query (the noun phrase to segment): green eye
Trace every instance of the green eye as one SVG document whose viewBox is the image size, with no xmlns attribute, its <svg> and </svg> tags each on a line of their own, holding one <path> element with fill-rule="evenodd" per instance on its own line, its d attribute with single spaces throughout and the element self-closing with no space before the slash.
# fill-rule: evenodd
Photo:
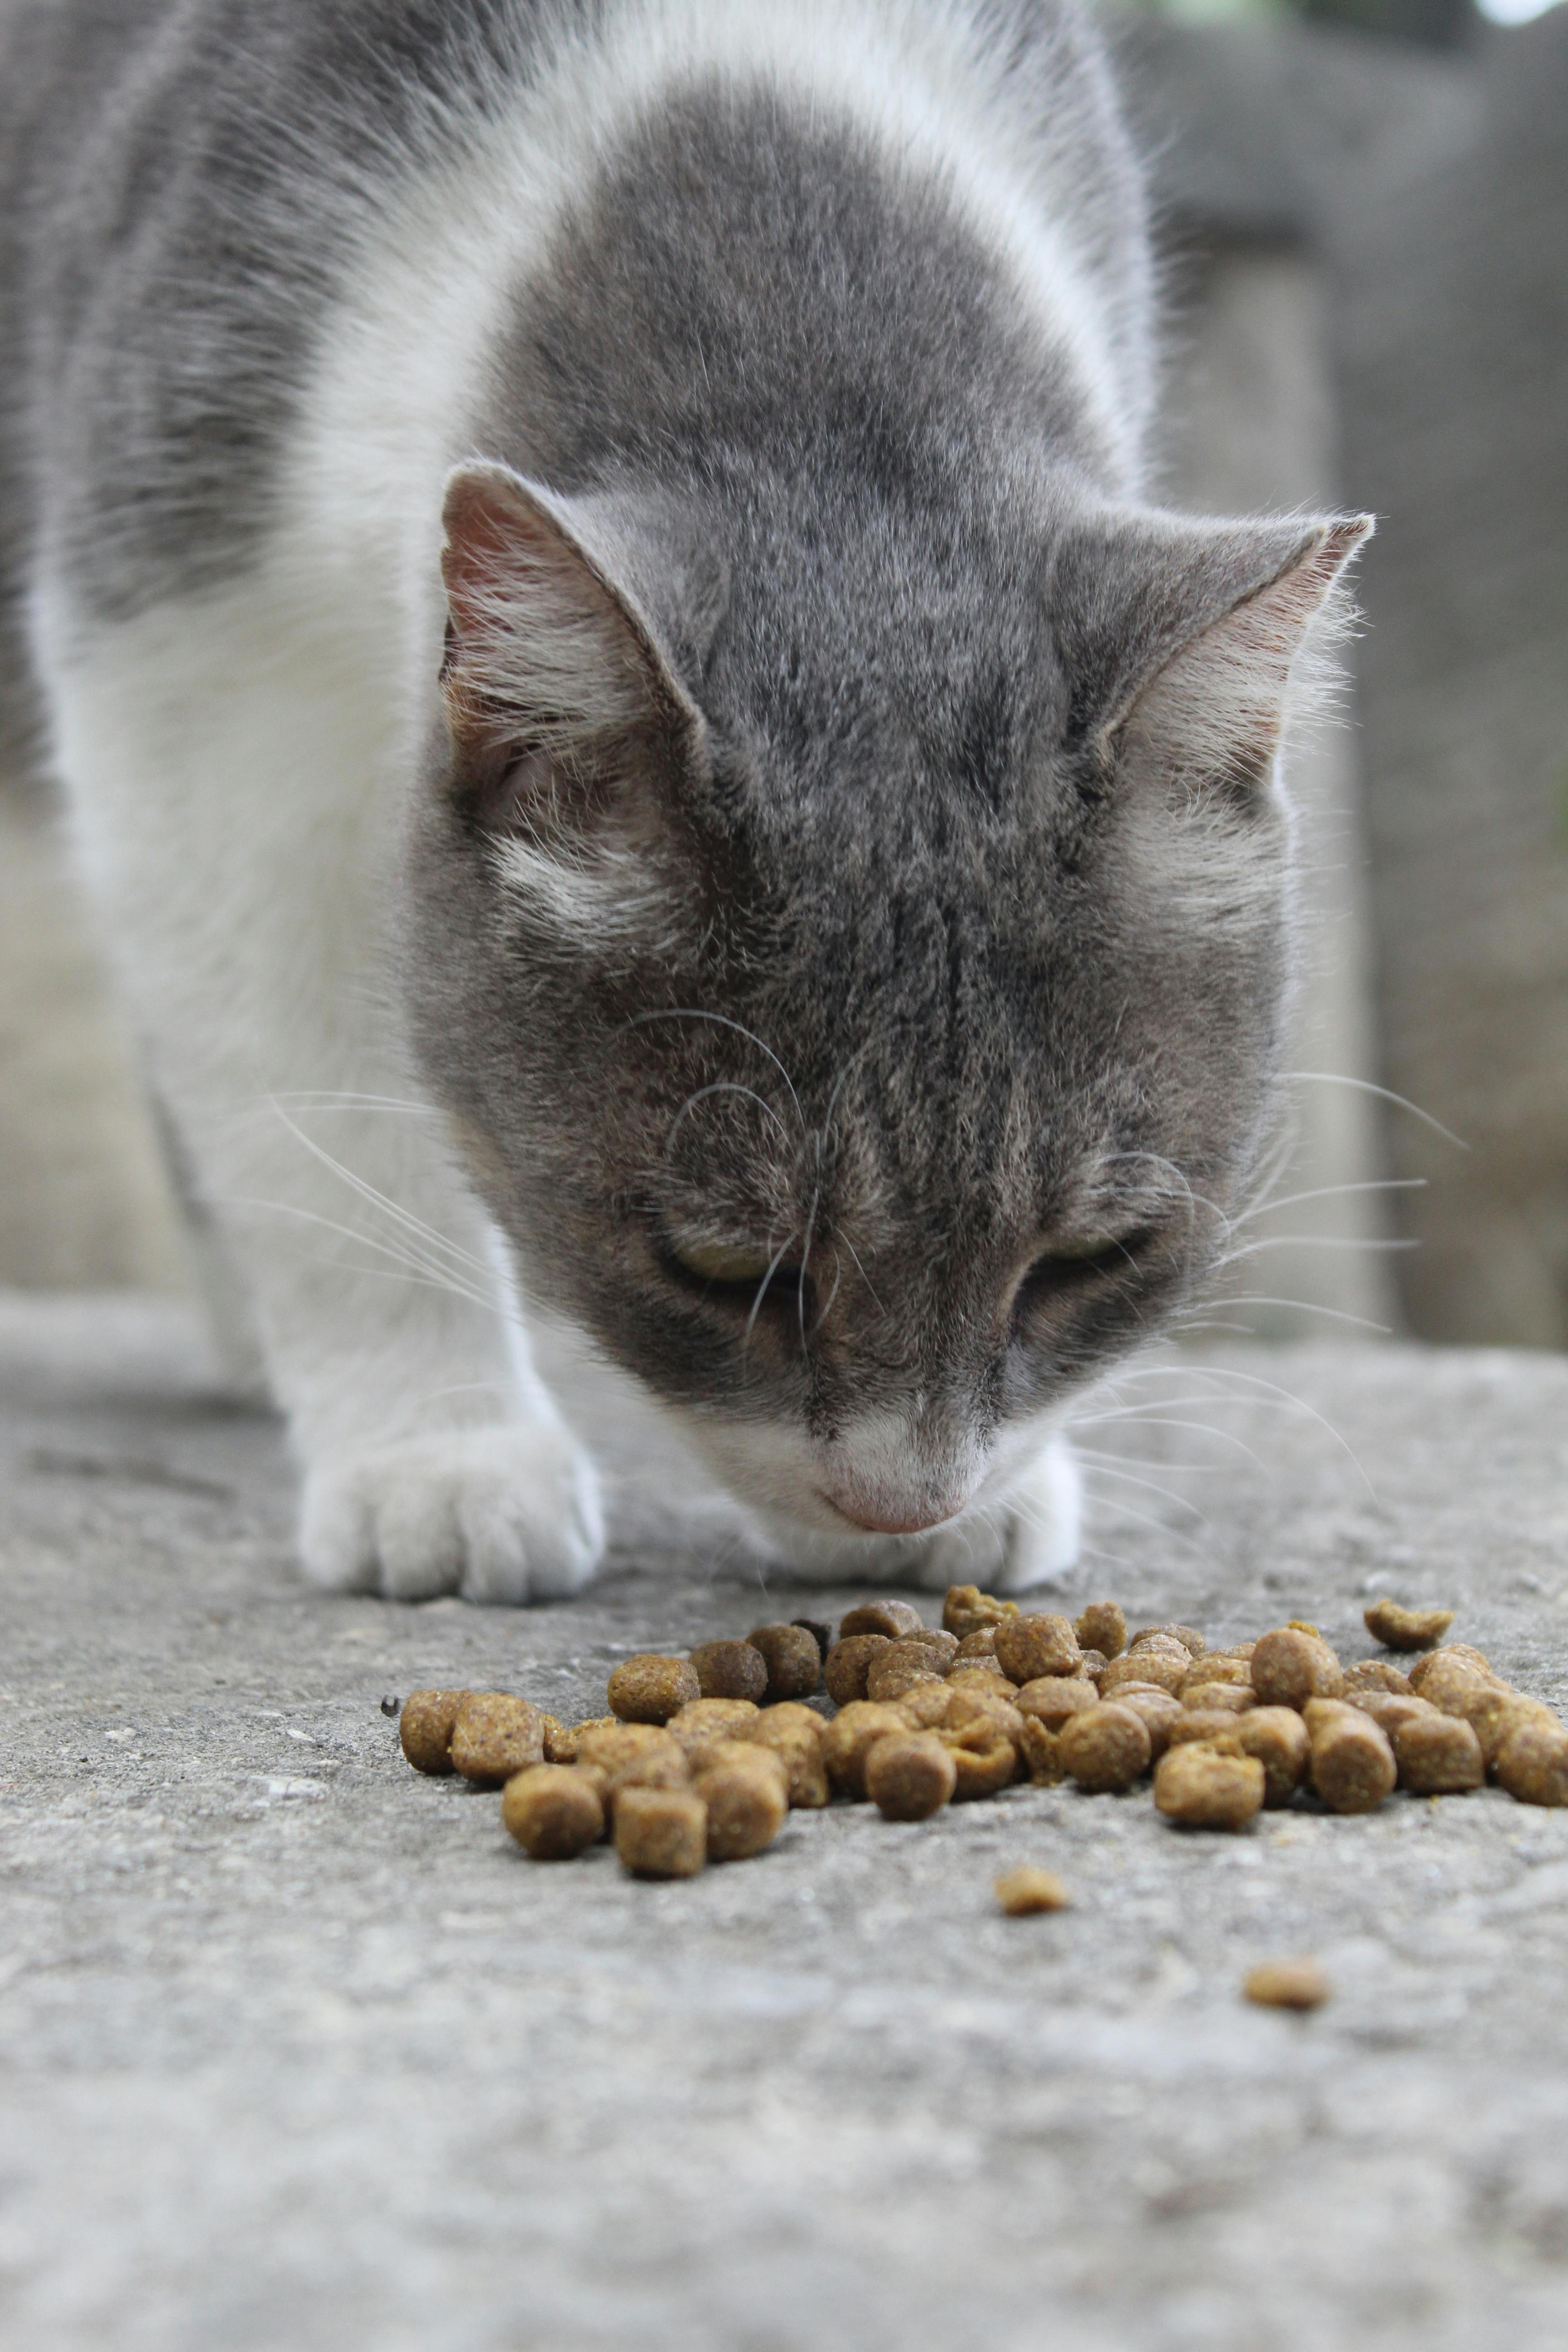
<svg viewBox="0 0 1568 2352">
<path fill-rule="evenodd" d="M 699 1281 L 709 1284 L 757 1286 L 766 1278 L 774 1262 L 774 1254 L 764 1248 L 744 1244 L 690 1240 L 669 1243 L 670 1253 L 682 1271 Z"/>
</svg>

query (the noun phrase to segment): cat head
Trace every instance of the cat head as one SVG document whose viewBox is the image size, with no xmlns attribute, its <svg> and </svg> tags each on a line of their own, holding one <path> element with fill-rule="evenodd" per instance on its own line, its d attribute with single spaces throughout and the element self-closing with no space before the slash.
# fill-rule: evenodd
<svg viewBox="0 0 1568 2352">
<path fill-rule="evenodd" d="M 562 498 L 494 464 L 457 471 L 446 499 L 447 655 L 413 860 L 406 980 L 426 1074 L 453 1112 L 476 1184 L 516 1250 L 525 1288 L 647 1383 L 742 1500 L 825 1533 L 913 1531 L 954 1517 L 1000 1490 L 1077 1387 L 1163 1323 L 1210 1268 L 1268 1133 L 1289 961 L 1289 820 L 1276 769 L 1293 674 L 1367 520 L 1205 521 L 1095 503 L 1047 478 L 958 516 L 837 508 L 832 526 L 760 481 Z"/>
</svg>

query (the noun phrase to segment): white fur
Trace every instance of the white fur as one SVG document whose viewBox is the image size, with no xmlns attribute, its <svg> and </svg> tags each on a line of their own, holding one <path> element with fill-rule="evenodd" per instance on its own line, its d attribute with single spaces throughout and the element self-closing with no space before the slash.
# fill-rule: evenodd
<svg viewBox="0 0 1568 2352">
<path fill-rule="evenodd" d="M 389 985 L 384 920 L 421 737 L 431 712 L 444 625 L 438 566 L 443 481 L 468 449 L 474 397 L 507 289 L 589 167 L 664 90 L 703 70 L 774 85 L 858 119 L 910 171 L 939 173 L 1013 266 L 1043 331 L 1079 371 L 1118 463 L 1134 474 L 1142 417 L 1119 388 L 1109 320 L 1091 269 L 1049 197 L 1054 163 L 1005 119 L 960 16 L 897 0 L 661 0 L 619 12 L 603 45 L 568 34 L 501 123 L 463 125 L 458 161 L 434 163 L 377 205 L 305 400 L 268 548 L 245 579 L 113 626 L 75 610 L 45 549 L 32 631 L 87 867 L 108 911 L 124 986 L 163 1093 L 245 1274 L 270 1379 L 306 1468 L 303 1549 L 309 1574 L 328 1586 L 514 1601 L 575 1589 L 605 1544 L 595 1473 L 531 1364 L 527 1339 L 489 1263 L 494 1240 L 436 1115 L 417 1105 Z M 1028 1517 L 964 1519 L 921 1541 L 821 1535 L 833 1574 L 974 1572 L 1020 1585 L 1053 1572 L 1076 1547 L 1076 1506 L 1058 1440 L 1025 1474 Z M 714 1445 L 742 1492 L 797 1513 L 803 1464 L 778 1460 L 776 1433 Z M 552 884 L 560 919 L 574 921 L 591 877 L 560 872 Z M 797 1528 L 792 1549 L 803 1568 L 816 1540 Z"/>
</svg>

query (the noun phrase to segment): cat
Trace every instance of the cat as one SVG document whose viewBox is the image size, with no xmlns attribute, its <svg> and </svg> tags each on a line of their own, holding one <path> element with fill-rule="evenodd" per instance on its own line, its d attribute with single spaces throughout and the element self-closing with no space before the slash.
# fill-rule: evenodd
<svg viewBox="0 0 1568 2352">
<path fill-rule="evenodd" d="M 1059 0 L 10 0 L 0 16 L 0 304 L 9 706 L 68 788 L 77 837 L 217 1282 L 245 1310 L 300 1463 L 302 1569 L 324 1588 L 515 1602 L 576 1591 L 603 1559 L 616 1436 L 639 1427 L 680 1504 L 727 1494 L 766 1552 L 808 1576 L 1030 1588 L 1073 1562 L 1081 1507 L 1063 1422 L 1086 1384 L 1163 1325 L 1205 1276 L 1269 1133 L 1290 954 L 1290 821 L 1277 767 L 1293 684 L 1368 518 L 1189 519 L 1152 502 L 1144 452 L 1156 390 L 1156 299 L 1143 182 L 1098 37 Z M 609 1451 L 597 1457 L 539 1367 L 542 1334 L 595 1399 Z"/>
</svg>

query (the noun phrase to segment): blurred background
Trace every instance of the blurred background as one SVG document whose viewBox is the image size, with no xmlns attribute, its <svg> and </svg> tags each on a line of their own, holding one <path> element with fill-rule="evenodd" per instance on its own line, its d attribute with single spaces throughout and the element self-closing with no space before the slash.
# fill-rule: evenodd
<svg viewBox="0 0 1568 2352">
<path fill-rule="evenodd" d="M 1398 1331 L 1440 1342 L 1568 1344 L 1568 6 L 1518 1 L 1363 0 L 1169 0 L 1110 14 L 1130 102 L 1153 163 L 1172 331 L 1160 485 L 1170 502 L 1211 511 L 1351 506 L 1380 517 L 1357 589 L 1363 611 L 1341 726 L 1300 745 L 1292 772 L 1301 815 L 1310 957 L 1291 1049 L 1293 1125 L 1281 1138 L 1269 1208 L 1247 1226 L 1219 1322 L 1271 1338 Z M 75 883 L 59 813 L 44 789 L 0 774 L 0 1285 L 89 1289 L 185 1287 L 184 1244 L 101 952 Z"/>
</svg>

